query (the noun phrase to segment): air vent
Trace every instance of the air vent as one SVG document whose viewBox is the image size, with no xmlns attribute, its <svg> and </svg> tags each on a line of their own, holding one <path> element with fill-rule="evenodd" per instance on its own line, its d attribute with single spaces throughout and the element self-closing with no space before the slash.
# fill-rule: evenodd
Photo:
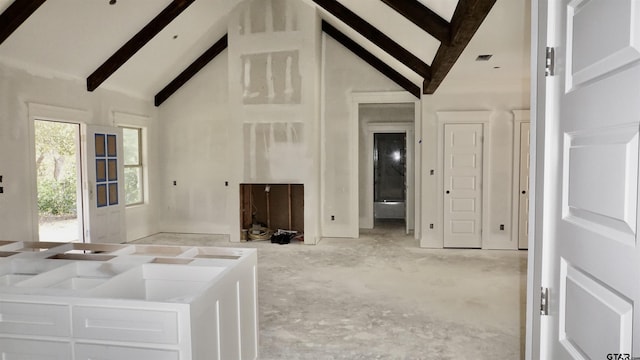
<svg viewBox="0 0 640 360">
<path fill-rule="evenodd" d="M 484 54 L 482 55 L 478 55 L 476 59 L 476 61 L 488 61 L 492 56 L 492 54 Z"/>
</svg>

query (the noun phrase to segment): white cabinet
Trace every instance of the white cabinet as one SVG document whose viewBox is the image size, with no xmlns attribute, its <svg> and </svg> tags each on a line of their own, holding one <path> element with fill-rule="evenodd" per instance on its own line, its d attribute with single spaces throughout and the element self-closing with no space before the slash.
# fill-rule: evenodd
<svg viewBox="0 0 640 360">
<path fill-rule="evenodd" d="M 109 360 L 113 359 L 128 360 L 177 360 L 181 359 L 178 351 L 172 350 L 161 350 L 145 348 L 139 348 L 127 346 L 106 345 L 86 344 L 76 344 L 74 350 L 75 356 L 75 360 Z"/>
<path fill-rule="evenodd" d="M 13 339 L 0 337 L 0 359 L 5 360 L 67 360 L 72 359 L 71 343 L 66 342 L 59 342 L 39 340 Z"/>
<path fill-rule="evenodd" d="M 0 360 L 22 359 L 163 360 L 257 359 L 257 338 L 256 250 L 241 249 L 134 245 L 66 244 L 51 245 L 15 242 L 0 247 L 0 252 L 8 255 L 0 258 L 0 279 L 12 279 L 0 283 Z"/>
</svg>

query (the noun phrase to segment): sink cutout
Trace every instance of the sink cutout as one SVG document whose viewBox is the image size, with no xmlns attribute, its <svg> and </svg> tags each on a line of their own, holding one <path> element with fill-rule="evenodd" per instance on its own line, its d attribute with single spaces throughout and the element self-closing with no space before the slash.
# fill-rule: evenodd
<svg viewBox="0 0 640 360">
<path fill-rule="evenodd" d="M 73 262 L 34 277 L 16 286 L 25 287 L 52 288 L 77 290 L 82 289 L 89 289 L 97 286 L 117 275 L 131 268 L 134 264 L 107 262 Z"/>
</svg>

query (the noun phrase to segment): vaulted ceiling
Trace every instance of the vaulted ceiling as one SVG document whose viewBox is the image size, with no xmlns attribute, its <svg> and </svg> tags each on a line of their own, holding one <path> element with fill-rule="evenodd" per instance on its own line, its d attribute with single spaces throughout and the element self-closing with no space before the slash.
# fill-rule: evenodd
<svg viewBox="0 0 640 360">
<path fill-rule="evenodd" d="M 226 43 L 227 15 L 241 0 L 119 0 L 112 6 L 109 0 L 0 0 L 0 62 L 42 75 L 86 80 L 89 90 L 98 86 L 145 98 L 153 98 L 191 66 L 200 58 L 200 66 L 225 48 Z M 460 7 L 455 0 L 299 0 L 317 6 L 324 23 L 323 29 L 333 37 L 339 34 L 402 78 L 425 93 L 478 92 L 526 91 L 529 83 L 529 16 L 530 0 L 460 0 Z M 488 15 L 479 19 L 476 7 L 485 7 Z M 489 61 L 476 61 L 477 55 L 493 54 Z M 457 34 L 473 35 L 472 39 L 456 39 Z M 468 12 L 462 23 L 455 20 L 463 18 L 453 13 Z M 475 20 L 480 28 L 468 30 Z M 133 53 L 130 58 L 121 56 L 123 51 Z"/>
</svg>

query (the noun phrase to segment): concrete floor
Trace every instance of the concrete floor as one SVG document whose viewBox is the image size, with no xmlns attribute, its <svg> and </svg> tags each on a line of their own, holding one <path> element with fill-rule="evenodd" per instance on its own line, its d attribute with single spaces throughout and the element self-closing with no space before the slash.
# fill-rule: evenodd
<svg viewBox="0 0 640 360">
<path fill-rule="evenodd" d="M 441 250 L 420 249 L 412 237 L 404 235 L 403 228 L 384 223 L 372 230 L 362 230 L 359 239 L 323 239 L 316 247 L 299 244 L 279 245 L 259 241 L 231 244 L 223 237 L 214 235 L 160 234 L 136 241 L 136 243 L 181 244 L 208 246 L 256 247 L 259 255 L 259 294 L 260 360 L 329 359 L 441 359 L 522 359 L 524 348 L 524 321 L 526 278 L 526 251 Z"/>
</svg>

